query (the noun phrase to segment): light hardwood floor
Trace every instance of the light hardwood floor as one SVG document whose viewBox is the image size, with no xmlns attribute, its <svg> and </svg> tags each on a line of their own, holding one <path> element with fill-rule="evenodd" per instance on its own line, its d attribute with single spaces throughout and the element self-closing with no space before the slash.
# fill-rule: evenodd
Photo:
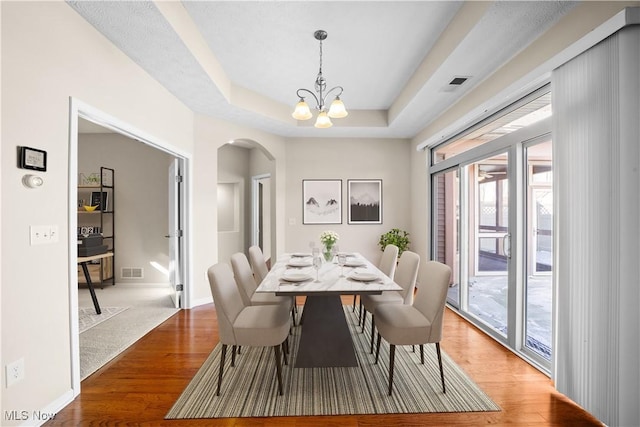
<svg viewBox="0 0 640 427">
<path fill-rule="evenodd" d="M 115 359 L 82 382 L 82 394 L 45 426 L 278 426 L 443 426 L 477 426 L 482 425 L 507 426 L 583 426 L 602 425 L 596 419 L 565 397 L 555 391 L 550 379 L 491 339 L 450 310 L 446 312 L 442 347 L 503 410 L 499 412 L 436 414 L 254 418 L 191 420 L 163 420 L 166 414 L 218 341 L 216 313 L 212 304 L 189 310 L 183 310 L 152 331 Z M 344 299 L 346 305 L 353 299 L 349 297 Z"/>
</svg>

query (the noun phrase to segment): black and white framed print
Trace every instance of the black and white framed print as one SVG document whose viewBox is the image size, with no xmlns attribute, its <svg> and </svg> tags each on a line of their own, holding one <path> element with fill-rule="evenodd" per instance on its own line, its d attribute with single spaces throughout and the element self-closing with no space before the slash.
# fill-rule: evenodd
<svg viewBox="0 0 640 427">
<path fill-rule="evenodd" d="M 102 193 L 98 191 L 99 192 L 92 192 L 91 195 L 91 206 L 97 206 L 96 210 L 101 211 L 99 210 L 107 211 L 108 209 L 108 196 L 107 192 L 102 192 Z"/>
<path fill-rule="evenodd" d="M 382 224 L 382 180 L 378 179 L 370 179 L 368 180 L 348 180 L 348 198 L 349 202 L 348 219 L 349 224 Z"/>
<path fill-rule="evenodd" d="M 342 224 L 342 180 L 303 180 L 303 224 Z"/>
</svg>

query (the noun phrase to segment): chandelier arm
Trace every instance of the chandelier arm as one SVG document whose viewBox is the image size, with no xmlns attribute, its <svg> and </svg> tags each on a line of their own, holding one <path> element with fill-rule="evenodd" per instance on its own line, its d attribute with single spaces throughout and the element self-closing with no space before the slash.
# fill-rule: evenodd
<svg viewBox="0 0 640 427">
<path fill-rule="evenodd" d="M 320 109 L 320 102 L 318 98 L 314 93 L 309 90 L 304 88 L 299 88 L 296 93 L 298 97 L 304 99 L 304 96 L 301 95 L 300 92 L 306 92 L 312 96 L 316 102 L 316 109 Z"/>
<path fill-rule="evenodd" d="M 327 103 L 325 102 L 329 94 L 335 90 L 339 90 L 339 92 L 336 96 L 335 94 L 336 97 L 340 97 L 344 90 L 342 86 L 335 86 L 327 91 L 324 96 L 322 100 L 323 105 L 325 105 Z"/>
</svg>

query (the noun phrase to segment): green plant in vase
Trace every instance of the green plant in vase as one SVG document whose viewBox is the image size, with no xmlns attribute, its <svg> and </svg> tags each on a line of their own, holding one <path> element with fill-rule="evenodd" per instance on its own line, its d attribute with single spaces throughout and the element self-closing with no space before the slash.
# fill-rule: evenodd
<svg viewBox="0 0 640 427">
<path fill-rule="evenodd" d="M 332 251 L 333 247 L 337 242 L 340 236 L 336 232 L 332 231 L 323 231 L 320 236 L 320 241 L 323 246 L 323 257 L 327 262 L 332 260 L 333 256 L 333 252 Z"/>
<path fill-rule="evenodd" d="M 409 233 L 403 230 L 396 228 L 394 228 L 389 231 L 381 235 L 378 243 L 382 251 L 383 251 L 388 244 L 392 244 L 398 247 L 399 250 L 398 255 L 399 257 L 404 251 L 409 249 L 410 242 L 409 237 Z"/>
</svg>

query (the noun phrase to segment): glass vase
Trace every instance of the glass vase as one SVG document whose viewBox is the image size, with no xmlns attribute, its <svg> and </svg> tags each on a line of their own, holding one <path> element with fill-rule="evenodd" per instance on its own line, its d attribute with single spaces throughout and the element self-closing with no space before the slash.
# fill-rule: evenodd
<svg viewBox="0 0 640 427">
<path fill-rule="evenodd" d="M 332 251 L 332 246 L 326 245 L 325 245 L 323 249 L 323 256 L 326 262 L 328 262 L 332 261 L 334 255 Z"/>
</svg>

